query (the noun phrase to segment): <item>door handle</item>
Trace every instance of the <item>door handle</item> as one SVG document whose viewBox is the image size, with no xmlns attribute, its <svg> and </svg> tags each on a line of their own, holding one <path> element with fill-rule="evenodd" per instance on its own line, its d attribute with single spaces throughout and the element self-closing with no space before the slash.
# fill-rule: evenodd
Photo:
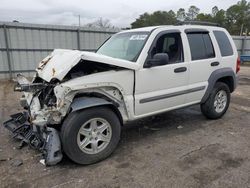
<svg viewBox="0 0 250 188">
<path fill-rule="evenodd" d="M 211 66 L 217 66 L 221 63 L 217 62 L 213 62 L 212 61 Z"/>
<path fill-rule="evenodd" d="M 185 72 L 187 69 L 186 67 L 180 67 L 175 69 L 174 70 L 175 73 Z"/>
</svg>

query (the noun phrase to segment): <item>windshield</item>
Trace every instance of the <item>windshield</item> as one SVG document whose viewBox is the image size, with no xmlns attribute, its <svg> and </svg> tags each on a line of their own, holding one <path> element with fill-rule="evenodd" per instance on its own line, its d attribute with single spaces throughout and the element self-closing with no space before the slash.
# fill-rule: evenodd
<svg viewBox="0 0 250 188">
<path fill-rule="evenodd" d="M 113 36 L 108 40 L 100 47 L 96 53 L 112 57 L 126 60 L 134 62 L 136 61 L 148 37 L 149 33 L 150 32 L 129 32 L 127 33 L 119 33 Z"/>
</svg>

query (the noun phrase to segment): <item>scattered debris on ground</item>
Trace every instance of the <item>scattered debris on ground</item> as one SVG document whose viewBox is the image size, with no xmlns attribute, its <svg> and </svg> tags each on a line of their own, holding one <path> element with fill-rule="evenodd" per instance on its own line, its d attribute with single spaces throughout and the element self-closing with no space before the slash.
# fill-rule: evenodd
<svg viewBox="0 0 250 188">
<path fill-rule="evenodd" d="M 21 166 L 23 164 L 23 160 L 21 159 L 13 159 L 11 162 L 11 166 L 16 167 Z"/>
<path fill-rule="evenodd" d="M 184 127 L 180 125 L 180 126 L 177 127 L 177 129 L 182 129 Z"/>
</svg>

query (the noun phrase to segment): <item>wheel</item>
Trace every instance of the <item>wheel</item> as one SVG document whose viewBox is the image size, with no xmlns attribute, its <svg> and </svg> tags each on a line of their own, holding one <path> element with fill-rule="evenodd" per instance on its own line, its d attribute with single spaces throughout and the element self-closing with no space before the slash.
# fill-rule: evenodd
<svg viewBox="0 0 250 188">
<path fill-rule="evenodd" d="M 209 97 L 205 103 L 201 104 L 201 110 L 202 112 L 207 118 L 212 119 L 216 119 L 220 118 L 224 115 L 227 110 L 229 106 L 230 100 L 230 92 L 229 88 L 226 84 L 221 82 L 217 82 L 214 87 Z"/>
<path fill-rule="evenodd" d="M 104 159 L 108 157 L 115 149 L 118 144 L 120 138 L 121 126 L 120 122 L 116 114 L 110 109 L 106 107 L 97 107 L 71 113 L 64 122 L 62 126 L 61 133 L 61 138 L 63 150 L 68 157 L 75 162 L 81 164 L 90 164 L 95 163 Z"/>
</svg>

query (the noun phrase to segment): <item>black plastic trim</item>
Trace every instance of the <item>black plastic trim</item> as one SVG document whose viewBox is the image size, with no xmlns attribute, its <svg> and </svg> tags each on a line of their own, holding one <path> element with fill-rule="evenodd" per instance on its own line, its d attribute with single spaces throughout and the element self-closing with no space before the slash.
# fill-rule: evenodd
<svg viewBox="0 0 250 188">
<path fill-rule="evenodd" d="M 179 73 L 187 71 L 187 68 L 185 67 L 181 67 L 174 69 L 175 74 L 176 73 Z"/>
<path fill-rule="evenodd" d="M 214 71 L 213 71 L 208 80 L 208 87 L 201 101 L 201 103 L 204 103 L 208 98 L 213 89 L 216 82 L 220 79 L 224 77 L 232 77 L 234 82 L 233 85 L 234 87 L 232 92 L 234 91 L 237 86 L 237 80 L 236 75 L 232 68 L 231 68 L 227 67 L 229 68 L 224 68 L 218 69 Z"/>
<path fill-rule="evenodd" d="M 205 86 L 201 86 L 199 87 L 198 87 L 190 89 L 185 90 L 172 93 L 161 95 L 147 98 L 143 99 L 142 99 L 138 102 L 142 104 L 143 103 L 145 103 L 150 102 L 158 100 L 166 99 L 167 98 L 174 97 L 176 96 L 185 94 L 194 92 L 198 91 L 203 90 L 207 87 Z"/>
<path fill-rule="evenodd" d="M 217 60 L 216 62 L 213 62 L 209 65 L 214 66 L 218 66 L 220 64 Z"/>
<path fill-rule="evenodd" d="M 93 97 L 81 97 L 74 99 L 74 101 L 72 102 L 71 107 L 72 111 L 76 111 L 91 107 L 99 106 L 104 105 L 112 105 L 114 104 L 105 100 L 105 99 Z"/>
</svg>

